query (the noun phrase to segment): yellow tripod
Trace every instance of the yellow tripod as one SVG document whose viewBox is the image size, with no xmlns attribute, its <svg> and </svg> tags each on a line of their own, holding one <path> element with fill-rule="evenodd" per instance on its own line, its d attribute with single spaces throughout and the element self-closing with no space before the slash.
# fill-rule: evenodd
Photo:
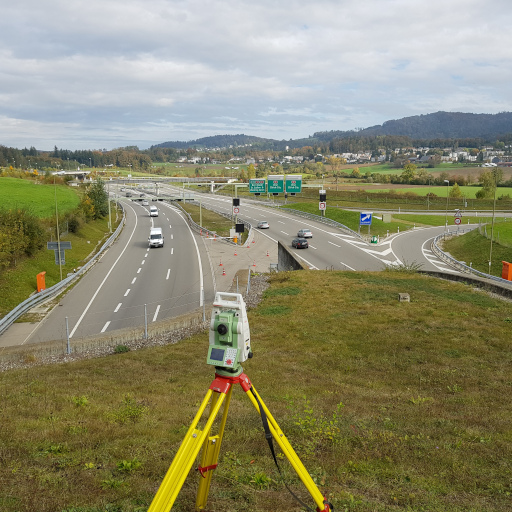
<svg viewBox="0 0 512 512">
<path fill-rule="evenodd" d="M 216 468 L 233 388 L 233 384 L 239 383 L 257 410 L 261 415 L 260 404 L 268 421 L 269 430 L 317 505 L 316 512 L 330 512 L 332 507 L 322 495 L 297 455 L 251 383 L 248 377 L 243 372 L 236 376 L 228 376 L 217 373 L 177 453 L 152 502 L 148 512 L 166 512 L 170 511 L 201 448 L 203 448 L 200 464 L 197 468 L 202 477 L 200 481 L 196 502 L 196 510 L 203 510 L 206 505 L 213 470 Z M 222 417 L 217 435 L 210 435 L 212 425 L 224 401 L 225 403 Z M 196 429 L 198 424 L 211 398 L 210 412 L 203 430 Z"/>
</svg>

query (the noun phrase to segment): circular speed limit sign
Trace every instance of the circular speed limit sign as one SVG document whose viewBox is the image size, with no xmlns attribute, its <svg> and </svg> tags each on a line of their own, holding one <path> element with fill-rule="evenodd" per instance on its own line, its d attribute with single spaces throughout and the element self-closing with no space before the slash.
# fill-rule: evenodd
<svg viewBox="0 0 512 512">
<path fill-rule="evenodd" d="M 240 211 L 239 207 L 233 207 L 233 213 L 236 214 L 240 213 Z"/>
<path fill-rule="evenodd" d="M 461 219 L 460 217 L 457 217 L 454 219 L 454 223 L 457 225 L 461 224 Z"/>
</svg>

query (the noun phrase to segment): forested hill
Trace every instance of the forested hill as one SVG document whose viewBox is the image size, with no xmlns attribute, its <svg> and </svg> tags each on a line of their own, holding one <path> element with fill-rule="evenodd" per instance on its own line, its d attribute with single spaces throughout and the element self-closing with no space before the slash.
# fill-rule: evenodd
<svg viewBox="0 0 512 512">
<path fill-rule="evenodd" d="M 196 140 L 186 141 L 171 141 L 152 146 L 152 148 L 173 148 L 180 149 L 192 147 L 197 149 L 202 148 L 223 148 L 232 146 L 237 147 L 249 145 L 261 145 L 265 147 L 271 146 L 278 141 L 271 139 L 267 139 L 254 136 L 250 136 L 242 134 L 235 135 L 219 135 L 201 138 Z"/>
<path fill-rule="evenodd" d="M 183 149 L 192 148 L 201 149 L 206 148 L 210 149 L 232 147 L 242 147 L 248 145 L 261 149 L 282 151 L 286 147 L 295 148 L 313 145 L 317 143 L 328 143 L 336 139 L 345 139 L 357 137 L 394 136 L 404 136 L 416 141 L 422 140 L 445 139 L 479 139 L 485 143 L 493 143 L 501 136 L 512 133 L 512 112 L 503 112 L 496 114 L 479 114 L 441 111 L 436 113 L 407 117 L 396 120 L 389 120 L 382 124 L 355 131 L 333 131 L 317 132 L 304 139 L 277 140 L 239 134 L 235 135 L 217 135 L 190 141 L 171 141 L 152 146 L 152 148 L 170 148 Z"/>
<path fill-rule="evenodd" d="M 396 120 L 387 121 L 382 125 L 378 125 L 357 131 L 335 131 L 315 133 L 313 137 L 323 141 L 328 141 L 334 138 L 343 138 L 356 136 L 406 136 L 412 139 L 451 139 L 480 138 L 493 142 L 498 136 L 512 133 L 512 112 L 504 112 L 497 114 L 478 114 L 440 111 L 436 113 L 408 117 Z"/>
</svg>

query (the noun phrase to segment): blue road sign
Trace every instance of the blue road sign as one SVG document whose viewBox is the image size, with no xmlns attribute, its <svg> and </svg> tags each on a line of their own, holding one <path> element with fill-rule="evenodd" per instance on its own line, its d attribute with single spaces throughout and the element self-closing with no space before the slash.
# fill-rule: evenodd
<svg viewBox="0 0 512 512">
<path fill-rule="evenodd" d="M 370 226 L 372 223 L 372 213 L 370 212 L 360 212 L 360 225 L 366 225 Z"/>
</svg>

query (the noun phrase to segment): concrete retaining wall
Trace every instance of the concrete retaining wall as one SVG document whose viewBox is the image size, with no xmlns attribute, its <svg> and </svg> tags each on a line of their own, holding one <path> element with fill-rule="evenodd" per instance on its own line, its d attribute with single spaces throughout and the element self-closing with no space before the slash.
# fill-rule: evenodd
<svg viewBox="0 0 512 512">
<path fill-rule="evenodd" d="M 308 266 L 303 263 L 300 259 L 298 259 L 292 251 L 280 241 L 278 243 L 278 271 L 301 270 L 309 270 Z"/>
</svg>

